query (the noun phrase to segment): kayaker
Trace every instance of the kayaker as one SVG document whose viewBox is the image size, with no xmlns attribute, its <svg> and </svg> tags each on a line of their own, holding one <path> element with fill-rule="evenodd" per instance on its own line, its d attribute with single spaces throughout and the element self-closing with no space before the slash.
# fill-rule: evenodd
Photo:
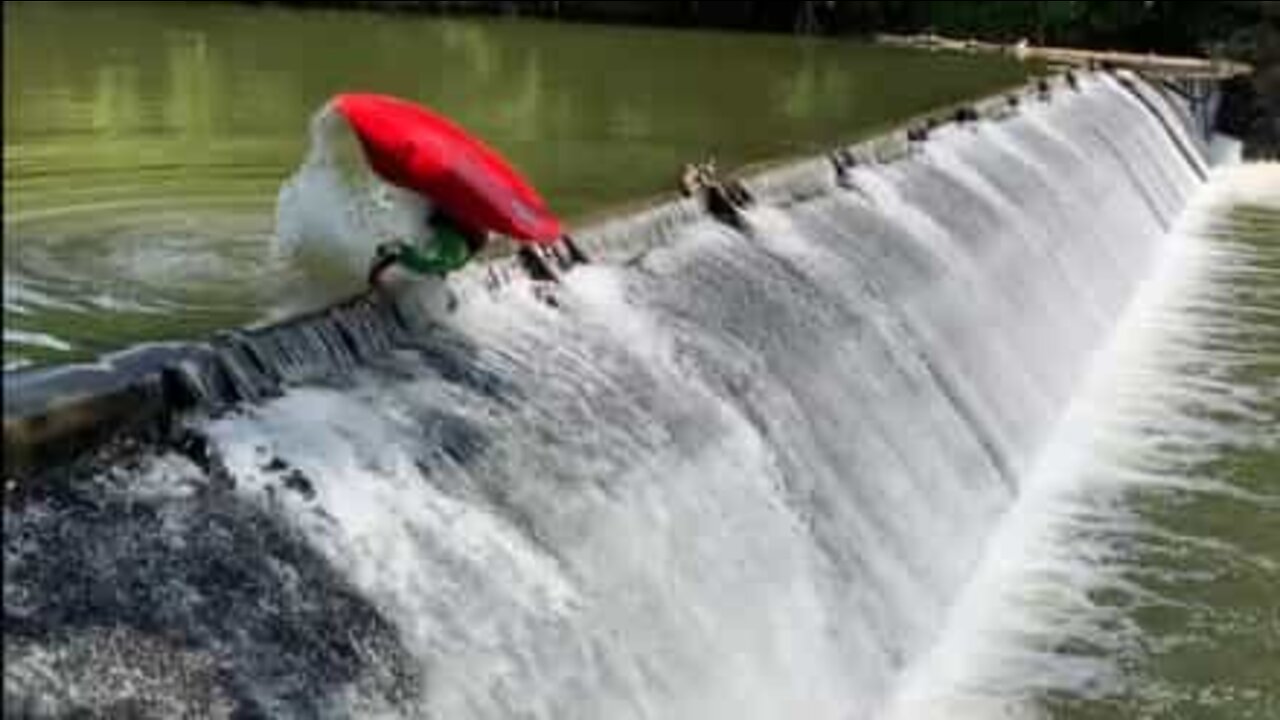
<svg viewBox="0 0 1280 720">
<path fill-rule="evenodd" d="M 399 240 L 379 244 L 367 278 L 371 286 L 377 286 L 383 273 L 395 264 L 417 274 L 442 277 L 463 267 L 484 249 L 487 241 L 487 233 L 467 231 L 445 214 L 436 209 L 427 221 L 431 231 L 430 236 L 422 243 Z"/>
</svg>

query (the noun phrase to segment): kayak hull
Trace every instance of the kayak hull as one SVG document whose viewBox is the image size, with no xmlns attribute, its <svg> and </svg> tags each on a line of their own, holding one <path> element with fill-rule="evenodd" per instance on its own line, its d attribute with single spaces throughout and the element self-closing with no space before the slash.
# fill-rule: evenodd
<svg viewBox="0 0 1280 720">
<path fill-rule="evenodd" d="M 360 141 L 372 169 L 386 181 L 426 196 L 462 228 L 472 232 L 493 231 L 527 243 L 552 244 L 563 235 L 562 226 L 533 187 L 494 151 L 449 120 L 425 108 L 401 99 L 377 94 L 351 93 L 337 95 L 333 105 L 347 120 Z"/>
</svg>

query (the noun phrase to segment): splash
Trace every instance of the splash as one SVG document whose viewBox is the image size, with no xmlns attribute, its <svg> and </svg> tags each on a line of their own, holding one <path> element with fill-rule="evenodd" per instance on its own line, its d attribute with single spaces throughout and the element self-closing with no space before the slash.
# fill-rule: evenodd
<svg viewBox="0 0 1280 720">
<path fill-rule="evenodd" d="M 310 148 L 301 166 L 281 187 L 277 204 L 276 227 L 276 251 L 303 270 L 310 284 L 338 295 L 361 289 L 377 244 L 394 239 L 423 240 L 429 232 L 426 222 L 432 208 L 425 198 L 382 181 L 370 170 L 347 123 L 330 103 L 317 112 L 310 124 Z"/>
</svg>

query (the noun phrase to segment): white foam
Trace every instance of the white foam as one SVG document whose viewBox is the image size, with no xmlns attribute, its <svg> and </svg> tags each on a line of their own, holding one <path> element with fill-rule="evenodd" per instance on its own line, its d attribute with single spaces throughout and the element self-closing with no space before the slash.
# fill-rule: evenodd
<svg viewBox="0 0 1280 720">
<path fill-rule="evenodd" d="M 315 282 L 341 296 L 362 287 L 377 244 L 395 239 L 423 240 L 431 207 L 424 197 L 384 182 L 371 172 L 347 123 L 331 106 L 324 107 L 311 119 L 311 144 L 303 164 L 281 187 L 277 203 L 276 250 L 300 265 Z"/>
</svg>

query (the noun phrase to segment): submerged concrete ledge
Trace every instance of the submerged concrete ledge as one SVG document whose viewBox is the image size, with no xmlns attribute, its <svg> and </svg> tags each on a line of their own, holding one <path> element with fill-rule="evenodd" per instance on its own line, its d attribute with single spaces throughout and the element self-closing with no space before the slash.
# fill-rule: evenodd
<svg viewBox="0 0 1280 720">
<path fill-rule="evenodd" d="M 1209 79 L 1222 80 L 1252 73 L 1253 69 L 1249 64 L 1223 59 L 1161 55 L 1109 50 L 1096 50 L 1023 44 L 1001 44 L 970 39 L 964 40 L 931 34 L 915 35 L 882 34 L 875 37 L 878 43 L 887 46 L 960 52 L 977 52 L 1009 55 L 1024 60 L 1042 60 L 1054 65 L 1086 69 L 1092 66 L 1108 66 L 1136 71 L 1151 76 L 1171 76 L 1183 79 Z"/>
<path fill-rule="evenodd" d="M 207 341 L 145 344 L 101 357 L 97 362 L 18 370 L 4 374 L 4 466 L 7 498 L 46 470 L 69 463 L 114 439 L 167 433 L 184 413 L 197 410 L 216 412 L 236 403 L 257 401 L 279 394 L 284 388 L 321 379 L 327 374 L 346 373 L 404 343 L 406 326 L 390 304 L 366 293 L 308 313 L 271 324 L 222 332 Z M 922 127 L 1009 117 L 1019 102 L 1072 87 L 1075 78 L 1061 76 L 1006 90 L 982 99 L 939 109 L 904 122 L 882 135 L 821 154 L 751 165 L 725 177 L 723 184 L 737 184 L 737 192 L 726 193 L 720 182 L 689 198 L 673 193 L 592 217 L 570 231 L 575 245 L 591 262 L 627 263 L 668 242 L 686 225 L 716 219 L 732 222 L 742 205 L 757 202 L 783 206 L 833 191 L 840 183 L 843 169 L 853 165 L 892 163 L 908 155 Z M 520 275 L 549 280 L 573 263 L 561 249 L 538 261 L 550 277 L 539 277 L 526 259 L 508 253 L 487 258 L 458 274 L 459 297 L 479 291 L 493 291 Z"/>
<path fill-rule="evenodd" d="M 389 349 L 395 339 L 366 333 L 363 342 L 343 338 L 343 327 L 356 327 L 370 315 L 384 312 L 371 297 L 360 296 L 273 324 L 224 332 L 207 341 L 148 343 L 106 355 L 93 362 L 26 369 L 4 374 L 4 466 L 7 490 L 21 476 L 76 459 L 83 452 L 120 435 L 145 434 L 167 429 L 175 415 L 200 407 L 213 411 L 230 402 L 259 400 L 277 393 L 283 385 L 315 379 L 331 368 L 307 364 L 305 357 L 289 358 L 270 369 L 261 360 L 262 348 L 277 344 L 286 332 L 329 347 L 329 358 L 346 356 L 346 367 L 353 367 L 363 360 L 359 354 Z M 327 339 L 317 329 L 321 324 L 335 327 Z"/>
</svg>

